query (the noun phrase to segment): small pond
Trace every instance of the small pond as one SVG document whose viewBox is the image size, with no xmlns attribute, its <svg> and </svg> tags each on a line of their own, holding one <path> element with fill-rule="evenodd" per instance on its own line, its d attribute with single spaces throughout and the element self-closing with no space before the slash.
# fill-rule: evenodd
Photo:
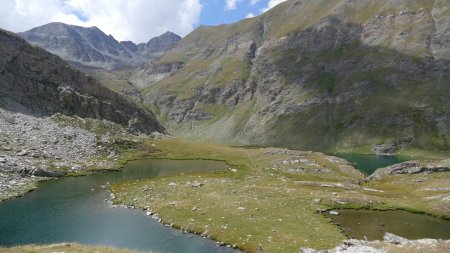
<svg viewBox="0 0 450 253">
<path fill-rule="evenodd" d="M 378 155 L 362 154 L 341 153 L 337 154 L 333 154 L 333 155 L 344 159 L 351 163 L 355 164 L 356 168 L 368 175 L 372 174 L 376 169 L 381 168 L 395 164 L 407 161 L 406 157 L 390 156 L 382 156 Z"/>
<path fill-rule="evenodd" d="M 385 232 L 388 232 L 409 239 L 433 238 L 436 239 L 450 239 L 450 220 L 446 220 L 433 217 L 429 215 L 413 213 L 404 211 L 385 211 L 363 210 L 339 210 L 339 216 L 327 214 L 326 216 L 332 219 L 344 232 L 349 237 L 363 240 L 365 236 L 368 240 L 381 240 Z"/>
</svg>

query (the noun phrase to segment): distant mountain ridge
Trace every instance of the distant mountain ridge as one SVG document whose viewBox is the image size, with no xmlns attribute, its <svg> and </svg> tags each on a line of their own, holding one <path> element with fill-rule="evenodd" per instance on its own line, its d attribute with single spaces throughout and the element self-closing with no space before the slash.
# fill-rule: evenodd
<svg viewBox="0 0 450 253">
<path fill-rule="evenodd" d="M 61 57 L 72 65 L 83 68 L 83 67 L 100 68 L 108 70 L 115 70 L 139 65 L 139 64 L 153 60 L 161 56 L 168 50 L 173 48 L 181 39 L 181 37 L 171 32 L 167 32 L 158 37 L 150 39 L 147 43 L 141 43 L 137 45 L 130 41 L 125 41 L 119 42 L 111 35 L 107 35 L 96 27 L 84 27 L 55 22 L 38 27 L 32 29 L 18 34 L 32 44 L 45 49 Z"/>
<path fill-rule="evenodd" d="M 133 133 L 140 133 L 165 132 L 164 128 L 159 124 L 152 112 L 121 95 L 98 83 L 95 79 L 72 68 L 60 58 L 40 48 L 32 46 L 23 39 L 15 34 L 0 29 L 0 107 L 7 110 L 41 116 L 49 116 L 59 112 L 69 116 L 77 116 L 85 118 L 104 119 L 121 125 Z M 98 44 L 107 50 L 114 54 L 114 48 L 109 44 Z M 97 34 L 96 28 L 92 28 L 89 32 Z"/>
</svg>

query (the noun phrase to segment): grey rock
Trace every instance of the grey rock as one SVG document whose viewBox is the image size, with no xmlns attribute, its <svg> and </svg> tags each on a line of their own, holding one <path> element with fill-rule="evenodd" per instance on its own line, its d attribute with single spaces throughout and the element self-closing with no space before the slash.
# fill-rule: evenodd
<svg viewBox="0 0 450 253">
<path fill-rule="evenodd" d="M 196 181 L 195 181 L 191 183 L 191 187 L 199 187 L 204 186 L 204 184 L 200 182 Z"/>
<path fill-rule="evenodd" d="M 383 236 L 383 240 L 390 243 L 395 244 L 405 244 L 409 242 L 409 240 L 405 238 L 395 235 L 391 233 L 386 232 Z"/>
<path fill-rule="evenodd" d="M 316 249 L 308 248 L 301 248 L 300 251 L 300 253 L 318 253 L 321 251 L 314 250 Z"/>
<path fill-rule="evenodd" d="M 377 144 L 372 147 L 372 150 L 378 155 L 391 155 L 395 153 L 398 149 L 395 145 L 389 144 Z"/>
<path fill-rule="evenodd" d="M 435 161 L 410 161 L 401 163 L 378 169 L 366 179 L 373 180 L 379 179 L 385 176 L 391 175 L 406 174 L 431 173 L 445 172 L 450 171 L 450 162 L 447 160 L 440 160 Z"/>
<path fill-rule="evenodd" d="M 109 153 L 111 148 L 110 141 L 105 137 L 99 137 L 99 142 L 96 134 L 83 129 L 63 124 L 66 120 L 77 121 L 80 126 L 85 119 L 56 115 L 52 117 L 38 117 L 4 110 L 0 108 L 0 132 L 3 137 L 10 140 L 8 144 L 14 150 L 20 150 L 20 152 L 6 152 L 0 156 L 0 201 L 23 194 L 34 186 L 34 182 L 47 178 L 64 176 L 63 172 L 55 172 L 53 168 L 58 168 L 75 172 L 87 167 L 97 166 L 103 168 L 113 168 L 115 155 L 106 160 L 101 152 Z M 112 130 L 121 127 L 112 123 L 102 122 L 102 127 L 107 127 Z M 116 132 L 117 139 L 129 135 L 123 128 L 121 132 Z M 44 154 L 41 156 L 19 156 L 27 153 L 22 151 L 26 151 L 32 154 Z M 97 121 L 91 120 L 90 125 L 95 128 Z"/>
<path fill-rule="evenodd" d="M 426 252 L 431 248 L 436 247 L 440 247 L 446 249 L 448 244 L 450 241 L 448 239 L 447 241 L 430 239 L 408 240 L 404 238 L 388 233 L 384 235 L 385 240 L 381 242 L 377 240 L 375 241 L 360 240 L 352 239 L 344 240 L 341 245 L 331 249 L 327 250 L 317 250 L 310 248 L 301 248 L 299 253 L 382 253 L 391 252 L 401 252 L 405 251 L 405 244 L 412 245 L 407 249 L 413 252 Z"/>
<path fill-rule="evenodd" d="M 213 115 L 200 110 L 191 110 L 193 111 L 189 111 L 184 117 L 183 121 L 198 121 L 207 120 L 213 118 Z"/>
<path fill-rule="evenodd" d="M 54 177 L 58 178 L 59 177 L 63 177 L 64 175 L 64 173 L 55 171 L 49 171 L 39 168 L 31 171 L 30 172 L 33 176 L 42 177 Z"/>
<path fill-rule="evenodd" d="M 393 143 L 377 144 L 372 147 L 372 151 L 373 151 L 378 155 L 392 155 L 402 148 L 406 147 L 407 145 L 411 144 L 412 140 L 412 138 L 404 138 Z"/>
<path fill-rule="evenodd" d="M 329 214 L 332 215 L 338 216 L 339 214 L 339 212 L 335 211 L 329 211 Z"/>
<path fill-rule="evenodd" d="M 19 156 L 25 156 L 29 155 L 29 151 L 27 150 L 22 150 L 16 154 Z"/>
</svg>

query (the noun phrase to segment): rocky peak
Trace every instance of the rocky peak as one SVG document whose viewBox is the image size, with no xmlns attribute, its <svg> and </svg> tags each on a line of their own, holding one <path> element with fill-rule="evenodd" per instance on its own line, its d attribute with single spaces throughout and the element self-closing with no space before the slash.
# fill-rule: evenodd
<svg viewBox="0 0 450 253">
<path fill-rule="evenodd" d="M 137 45 L 131 41 L 121 41 L 120 44 L 132 52 L 137 52 L 138 50 Z"/>
<path fill-rule="evenodd" d="M 58 22 L 53 22 L 18 34 L 34 45 L 41 47 L 59 56 L 74 66 L 86 68 L 101 68 L 109 70 L 114 70 L 126 67 L 133 67 L 152 60 L 160 56 L 166 51 L 172 48 L 182 38 L 177 35 L 168 32 L 145 43 L 137 45 L 130 41 L 119 42 L 111 35 L 107 35 L 97 27 L 84 27 L 66 24 Z"/>
<path fill-rule="evenodd" d="M 26 41 L 14 34 L 0 29 L 0 107 L 8 110 L 41 116 L 47 116 L 60 113 L 70 116 L 77 116 L 86 118 L 105 119 L 123 126 L 133 133 L 151 133 L 155 131 L 164 132 L 164 128 L 157 122 L 152 112 L 138 105 L 119 94 L 101 85 L 93 78 L 73 69 L 60 58 L 42 49 L 30 45 Z M 55 24 L 59 27 L 64 27 L 59 24 Z"/>
<path fill-rule="evenodd" d="M 146 43 L 142 43 L 138 45 L 138 48 L 140 52 L 144 51 L 147 53 L 164 52 L 168 50 L 173 48 L 181 39 L 181 37 L 169 31 L 168 31 L 163 34 L 157 37 L 151 39 Z"/>
</svg>

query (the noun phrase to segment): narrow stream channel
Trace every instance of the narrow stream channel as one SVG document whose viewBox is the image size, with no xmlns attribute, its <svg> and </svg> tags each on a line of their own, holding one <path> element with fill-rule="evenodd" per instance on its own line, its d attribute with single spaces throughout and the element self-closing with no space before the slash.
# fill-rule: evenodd
<svg viewBox="0 0 450 253">
<path fill-rule="evenodd" d="M 145 178 L 195 171 L 212 171 L 225 169 L 227 165 L 221 162 L 195 160 L 190 161 L 156 160 L 141 160 L 131 162 L 120 172 L 97 174 L 85 177 L 72 177 L 48 181 L 41 183 L 38 189 L 20 198 L 6 201 L 0 203 L 0 246 L 10 246 L 28 244 L 44 244 L 60 242 L 78 242 L 83 244 L 113 246 L 113 247 L 133 249 L 141 251 L 199 253 L 216 252 L 238 252 L 230 248 L 216 246 L 215 242 L 196 235 L 182 233 L 178 230 L 166 227 L 149 217 L 141 210 L 131 210 L 117 207 L 112 209 L 105 200 L 108 196 L 108 192 L 100 186 L 108 182 L 112 183 L 130 179 Z"/>
</svg>

